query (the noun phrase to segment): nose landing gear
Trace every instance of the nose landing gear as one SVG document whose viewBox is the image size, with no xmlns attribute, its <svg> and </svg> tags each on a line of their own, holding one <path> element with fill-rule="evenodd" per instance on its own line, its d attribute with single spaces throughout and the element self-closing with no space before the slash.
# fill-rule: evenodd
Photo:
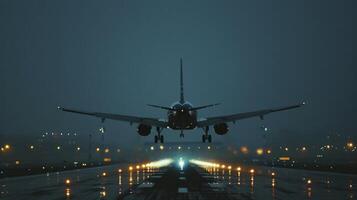
<svg viewBox="0 0 357 200">
<path fill-rule="evenodd" d="M 180 137 L 180 138 L 184 138 L 183 130 L 181 130 Z"/>
</svg>

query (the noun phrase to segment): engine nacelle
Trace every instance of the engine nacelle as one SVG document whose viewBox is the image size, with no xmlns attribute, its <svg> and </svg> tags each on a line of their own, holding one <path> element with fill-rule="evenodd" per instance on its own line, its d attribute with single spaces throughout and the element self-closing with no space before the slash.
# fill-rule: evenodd
<svg viewBox="0 0 357 200">
<path fill-rule="evenodd" d="M 216 133 L 216 134 L 221 135 L 223 135 L 227 133 L 229 129 L 228 130 L 228 125 L 225 123 L 222 123 L 214 125 L 214 129 Z"/>
<path fill-rule="evenodd" d="M 137 133 L 138 131 L 139 135 L 144 136 L 148 136 L 151 132 L 151 128 L 153 127 L 143 124 L 139 124 L 138 128 L 137 129 Z"/>
</svg>

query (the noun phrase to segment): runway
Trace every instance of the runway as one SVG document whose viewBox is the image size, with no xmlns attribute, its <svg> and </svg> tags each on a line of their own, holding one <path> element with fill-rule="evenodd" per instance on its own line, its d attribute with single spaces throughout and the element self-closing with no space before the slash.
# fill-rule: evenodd
<svg viewBox="0 0 357 200">
<path fill-rule="evenodd" d="M 216 199 L 332 199 L 356 199 L 357 176 L 346 174 L 336 174 L 312 171 L 252 166 L 242 166 L 237 163 L 232 164 L 226 163 L 220 163 L 220 165 L 210 165 L 204 166 L 186 162 L 185 166 L 181 170 L 175 159 L 171 164 L 160 166 L 145 166 L 149 163 L 121 164 L 103 167 L 92 168 L 23 177 L 7 178 L 0 180 L 1 199 L 7 200 L 20 199 L 52 200 L 65 199 L 146 199 L 163 199 L 166 194 L 158 195 L 160 190 L 165 191 L 170 188 L 170 199 L 208 199 L 216 194 Z M 155 191 L 157 195 L 152 195 Z"/>
</svg>

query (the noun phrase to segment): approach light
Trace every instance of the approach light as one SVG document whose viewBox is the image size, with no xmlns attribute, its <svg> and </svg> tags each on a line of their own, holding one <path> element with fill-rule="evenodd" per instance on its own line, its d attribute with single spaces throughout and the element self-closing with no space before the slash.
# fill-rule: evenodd
<svg viewBox="0 0 357 200">
<path fill-rule="evenodd" d="M 65 182 L 66 186 L 67 185 L 71 184 L 71 180 L 70 179 L 66 179 Z"/>
</svg>

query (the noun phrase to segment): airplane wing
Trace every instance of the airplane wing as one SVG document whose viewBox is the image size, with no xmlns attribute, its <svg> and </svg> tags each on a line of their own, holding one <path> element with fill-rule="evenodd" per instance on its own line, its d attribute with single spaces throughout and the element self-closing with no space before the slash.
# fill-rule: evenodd
<svg viewBox="0 0 357 200">
<path fill-rule="evenodd" d="M 208 118 L 197 122 L 197 127 L 205 127 L 221 123 L 229 122 L 233 122 L 244 119 L 249 118 L 256 117 L 260 117 L 262 120 L 264 116 L 270 113 L 282 111 L 297 108 L 303 106 L 301 105 L 305 105 L 305 102 L 304 101 L 303 103 L 295 105 L 284 107 L 277 108 L 273 109 L 269 109 L 261 110 L 250 112 L 241 113 L 230 115 L 220 116 L 214 117 L 210 117 Z"/>
<path fill-rule="evenodd" d="M 80 114 L 92 116 L 100 118 L 103 122 L 106 119 L 110 119 L 114 120 L 125 121 L 132 123 L 143 124 L 151 126 L 159 127 L 163 128 L 167 128 L 168 124 L 166 121 L 162 121 L 156 118 L 152 118 L 140 117 L 124 115 L 115 114 L 96 112 L 89 112 L 77 110 L 68 109 L 66 108 L 58 107 L 58 109 L 66 112 L 70 112 Z"/>
</svg>

